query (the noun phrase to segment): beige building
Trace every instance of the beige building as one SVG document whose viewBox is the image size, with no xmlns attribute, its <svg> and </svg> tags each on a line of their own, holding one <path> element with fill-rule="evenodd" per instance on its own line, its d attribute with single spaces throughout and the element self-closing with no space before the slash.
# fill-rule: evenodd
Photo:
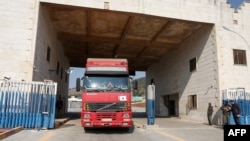
<svg viewBox="0 0 250 141">
<path fill-rule="evenodd" d="M 214 121 L 219 122 L 218 113 L 222 99 L 221 94 L 223 89 L 242 87 L 248 91 L 250 88 L 250 68 L 248 64 L 250 53 L 250 23 L 249 19 L 250 9 L 250 3 L 245 3 L 237 10 L 233 9 L 226 0 L 12 0 L 10 1 L 1 1 L 0 12 L 0 79 L 7 77 L 13 80 L 38 81 L 42 81 L 46 79 L 52 80 L 58 83 L 58 93 L 67 98 L 69 73 L 66 73 L 69 67 L 83 67 L 84 61 L 80 58 L 89 57 L 108 57 L 108 53 L 110 52 L 117 57 L 117 53 L 122 52 L 121 56 L 130 60 L 137 61 L 144 60 L 139 64 L 131 63 L 132 69 L 140 71 L 146 71 L 146 84 L 154 83 L 156 86 L 156 114 L 160 116 L 167 116 L 172 115 L 191 120 L 201 122 L 207 122 L 206 112 L 209 101 L 214 107 Z M 99 15 L 108 11 L 117 12 L 109 15 L 111 17 L 116 17 L 116 21 L 121 23 L 128 14 L 130 19 L 139 23 L 150 23 L 152 19 L 156 18 L 156 20 L 146 28 L 149 32 L 134 32 L 126 29 L 127 26 L 120 28 L 128 34 L 118 31 L 120 25 L 109 20 L 110 24 L 102 23 L 105 16 Z M 78 35 L 86 32 L 86 38 L 81 39 L 88 41 L 87 45 L 79 43 L 79 46 L 88 46 L 85 50 L 79 47 L 75 47 L 76 42 L 81 42 L 80 38 L 74 43 L 65 41 L 71 39 L 75 39 Z M 100 42 L 108 42 L 102 50 L 90 47 Z M 138 47 L 144 51 L 148 49 L 154 49 L 148 52 L 148 56 L 139 57 L 146 52 L 137 52 Z M 130 39 L 127 46 L 134 44 L 134 48 L 127 48 L 123 43 L 125 38 Z M 164 45 L 167 42 L 175 47 L 163 51 Z M 160 28 L 155 28 L 165 24 L 162 23 L 166 19 L 176 24 L 166 24 Z M 91 25 L 99 25 L 95 28 L 85 28 L 81 26 L 86 24 Z M 168 25 L 170 30 L 164 30 L 153 35 L 154 31 L 165 28 Z M 133 42 L 137 39 L 146 39 L 151 37 L 151 42 L 139 41 Z M 93 38 L 89 36 L 99 36 L 95 33 L 103 33 L 102 38 Z M 112 38 L 120 36 L 123 41 L 119 42 Z M 82 7 L 87 13 L 77 13 Z M 108 26 L 113 28 L 109 28 L 110 33 L 102 29 Z M 133 25 L 133 22 L 123 22 L 126 25 Z M 140 24 L 132 30 L 140 30 Z M 143 17 L 154 16 L 142 21 Z M 130 59 L 136 51 L 135 59 Z M 93 12 L 88 16 L 83 16 L 89 12 Z M 115 48 L 113 52 L 109 51 L 111 47 Z M 74 19 L 79 19 L 73 23 L 70 22 Z M 73 35 L 66 33 L 75 31 Z M 109 45 L 114 42 L 119 45 Z M 65 10 L 72 14 L 70 17 Z M 86 52 L 79 55 L 78 52 Z M 68 49 L 64 46 L 73 47 Z M 98 18 L 97 22 L 92 20 Z M 117 13 L 123 16 L 116 16 Z M 57 11 L 53 13 L 55 7 Z M 66 34 L 71 36 L 66 38 Z M 94 52 L 91 56 L 86 56 Z M 88 35 L 89 31 L 93 34 Z M 146 67 L 141 65 L 149 65 Z M 120 47 L 117 51 L 117 46 Z M 154 45 L 158 47 L 153 48 Z"/>
</svg>

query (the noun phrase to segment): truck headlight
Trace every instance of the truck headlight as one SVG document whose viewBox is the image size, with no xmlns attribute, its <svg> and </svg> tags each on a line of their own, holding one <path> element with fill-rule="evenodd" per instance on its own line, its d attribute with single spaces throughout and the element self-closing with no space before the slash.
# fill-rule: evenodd
<svg viewBox="0 0 250 141">
<path fill-rule="evenodd" d="M 89 105 L 86 103 L 84 103 L 84 110 L 90 110 Z"/>
<path fill-rule="evenodd" d="M 84 118 L 90 118 L 90 114 L 89 113 L 85 113 L 84 116 Z"/>
</svg>

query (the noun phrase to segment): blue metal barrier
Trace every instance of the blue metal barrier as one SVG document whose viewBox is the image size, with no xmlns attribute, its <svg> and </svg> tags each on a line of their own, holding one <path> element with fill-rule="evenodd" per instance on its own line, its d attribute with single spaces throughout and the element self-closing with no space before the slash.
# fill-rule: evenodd
<svg viewBox="0 0 250 141">
<path fill-rule="evenodd" d="M 221 91 L 223 92 L 223 97 L 222 102 L 223 104 L 230 101 L 230 100 L 234 100 L 239 106 L 241 110 L 240 124 L 241 123 L 243 125 L 249 125 L 250 123 L 250 93 L 245 92 L 245 89 L 243 88 L 235 88 L 233 89 L 229 89 Z M 233 118 L 232 113 L 230 113 L 230 123 L 233 125 L 235 125 L 235 122 Z"/>
<path fill-rule="evenodd" d="M 18 126 L 22 126 L 24 128 L 46 128 L 46 129 L 50 128 L 54 128 L 55 112 L 56 94 L 56 90 L 57 84 L 53 82 L 19 82 L 0 80 L 0 128 L 13 128 Z"/>
<path fill-rule="evenodd" d="M 148 125 L 154 125 L 155 123 L 155 87 L 154 85 L 150 85 L 148 86 L 147 97 L 147 121 Z"/>
</svg>

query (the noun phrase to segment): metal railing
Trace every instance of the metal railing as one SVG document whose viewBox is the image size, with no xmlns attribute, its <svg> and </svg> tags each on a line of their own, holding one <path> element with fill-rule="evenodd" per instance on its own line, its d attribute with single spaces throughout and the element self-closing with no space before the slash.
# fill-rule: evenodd
<svg viewBox="0 0 250 141">
<path fill-rule="evenodd" d="M 226 89 L 222 91 L 222 103 L 229 102 L 230 100 L 234 100 L 240 107 L 241 111 L 241 115 L 240 120 L 241 124 L 246 124 L 246 125 L 250 124 L 250 93 L 245 91 L 245 88 L 229 88 L 231 89 Z M 230 120 L 230 122 L 233 124 L 235 124 L 231 113 Z"/>
<path fill-rule="evenodd" d="M 54 128 L 55 113 L 56 93 L 57 87 L 57 83 L 51 82 L 53 81 L 35 82 L 14 81 L 4 80 L 0 80 L 0 128 L 13 128 L 18 126 L 22 126 L 24 128 Z"/>
</svg>

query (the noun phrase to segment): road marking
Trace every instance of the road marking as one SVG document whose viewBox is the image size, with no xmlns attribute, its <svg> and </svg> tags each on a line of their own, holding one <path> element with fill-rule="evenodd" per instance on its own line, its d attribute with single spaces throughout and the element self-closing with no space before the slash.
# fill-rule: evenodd
<svg viewBox="0 0 250 141">
<path fill-rule="evenodd" d="M 54 136 L 55 133 L 54 132 L 50 132 L 46 134 L 41 138 L 40 137 L 39 141 L 46 141 L 53 136 Z"/>
<path fill-rule="evenodd" d="M 172 139 L 178 141 L 186 141 L 186 140 L 173 135 L 167 133 L 159 130 L 155 130 L 156 132 L 164 136 Z"/>
</svg>

